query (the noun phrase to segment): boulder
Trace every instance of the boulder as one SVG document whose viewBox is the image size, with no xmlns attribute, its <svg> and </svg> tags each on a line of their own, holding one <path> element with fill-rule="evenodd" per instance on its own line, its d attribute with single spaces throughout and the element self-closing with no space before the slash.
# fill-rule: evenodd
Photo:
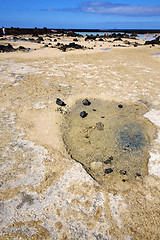
<svg viewBox="0 0 160 240">
<path fill-rule="evenodd" d="M 0 45 L 0 51 L 3 52 L 11 52 L 16 51 L 16 48 L 15 50 L 11 44 L 6 45 L 8 46 L 4 45 Z"/>
<path fill-rule="evenodd" d="M 160 45 L 160 37 L 159 35 L 156 39 L 148 41 L 145 42 L 144 45 L 155 44 L 156 44 Z"/>
</svg>

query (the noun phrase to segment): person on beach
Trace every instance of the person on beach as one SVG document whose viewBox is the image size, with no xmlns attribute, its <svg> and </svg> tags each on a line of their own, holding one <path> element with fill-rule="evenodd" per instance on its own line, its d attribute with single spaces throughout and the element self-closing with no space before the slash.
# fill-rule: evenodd
<svg viewBox="0 0 160 240">
<path fill-rule="evenodd" d="M 2 31 L 5 38 L 6 36 L 6 34 L 5 29 L 6 28 L 2 27 Z"/>
</svg>

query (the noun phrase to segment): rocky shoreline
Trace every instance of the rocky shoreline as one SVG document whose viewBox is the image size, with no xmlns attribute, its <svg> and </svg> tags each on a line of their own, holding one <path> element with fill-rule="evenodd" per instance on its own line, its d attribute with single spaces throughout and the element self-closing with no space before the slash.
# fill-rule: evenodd
<svg viewBox="0 0 160 240">
<path fill-rule="evenodd" d="M 85 50 L 87 49 L 91 49 L 93 50 L 96 46 L 97 43 L 111 43 L 113 48 L 114 47 L 126 47 L 133 46 L 135 47 L 143 45 L 152 45 L 150 46 L 160 45 L 160 37 L 158 36 L 153 40 L 148 41 L 144 41 L 144 43 L 138 43 L 140 42 L 136 39 L 137 35 L 138 34 L 127 35 L 129 34 L 123 33 L 125 34 L 117 33 L 113 33 L 110 35 L 106 36 L 99 36 L 98 34 L 94 36 L 92 34 L 90 35 L 84 36 L 77 34 L 73 32 L 72 33 L 68 32 L 67 34 L 61 33 L 63 34 L 53 34 L 49 35 L 49 34 L 42 35 L 34 34 L 31 36 L 11 36 L 13 37 L 8 36 L 7 38 L 1 37 L 0 39 L 0 43 L 3 42 L 9 42 L 8 44 L 0 44 L 0 52 L 6 52 L 23 51 L 25 52 L 30 51 L 30 48 L 26 48 L 23 46 L 19 46 L 18 48 L 14 48 L 10 42 L 13 42 L 15 43 L 20 41 L 25 42 L 30 42 L 40 44 L 40 48 L 42 44 L 44 48 L 45 47 L 52 48 L 57 48 L 62 51 L 65 52 L 66 50 L 77 49 L 81 49 Z M 72 37 L 72 41 L 68 44 L 60 43 L 59 40 L 66 37 Z M 94 46 L 92 47 L 87 47 L 78 43 L 82 42 L 80 41 L 89 42 L 94 42 Z M 117 42 L 120 44 L 115 44 L 115 42 Z M 57 43 L 58 44 L 53 44 L 53 43 Z M 137 40 L 135 41 L 133 42 L 133 40 Z"/>
</svg>

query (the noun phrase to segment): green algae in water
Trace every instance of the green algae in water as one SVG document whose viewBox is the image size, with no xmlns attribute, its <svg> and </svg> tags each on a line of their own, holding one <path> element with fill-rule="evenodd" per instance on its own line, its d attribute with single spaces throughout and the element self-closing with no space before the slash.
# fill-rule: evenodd
<svg viewBox="0 0 160 240">
<path fill-rule="evenodd" d="M 147 168 L 149 156 L 148 151 L 149 144 L 155 133 L 155 126 L 142 116 L 147 111 L 144 106 L 137 104 L 120 104 L 114 101 L 107 101 L 95 99 L 88 99 L 92 103 L 88 106 L 84 106 L 81 100 L 77 101 L 65 118 L 63 129 L 64 134 L 63 135 L 64 142 L 68 152 L 72 158 L 81 163 L 89 174 L 100 183 L 106 180 L 109 175 L 113 177 L 118 176 L 124 181 L 132 180 L 138 177 L 142 178 L 149 173 Z M 84 110 L 88 115 L 84 118 L 79 115 Z"/>
</svg>

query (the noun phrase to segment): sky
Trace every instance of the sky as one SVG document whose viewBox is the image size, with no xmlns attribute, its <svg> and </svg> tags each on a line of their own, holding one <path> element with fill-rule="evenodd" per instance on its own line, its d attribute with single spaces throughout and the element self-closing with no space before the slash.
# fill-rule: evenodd
<svg viewBox="0 0 160 240">
<path fill-rule="evenodd" d="M 0 26 L 10 27 L 31 28 L 43 28 L 45 27 L 55 29 L 60 28 L 61 29 L 68 28 L 95 29 L 111 29 L 115 28 L 120 29 L 160 29 L 160 0 L 110 0 L 106 1 L 104 0 L 100 1 L 98 0 L 94 1 L 72 0 L 1 0 L 0 9 Z"/>
</svg>

